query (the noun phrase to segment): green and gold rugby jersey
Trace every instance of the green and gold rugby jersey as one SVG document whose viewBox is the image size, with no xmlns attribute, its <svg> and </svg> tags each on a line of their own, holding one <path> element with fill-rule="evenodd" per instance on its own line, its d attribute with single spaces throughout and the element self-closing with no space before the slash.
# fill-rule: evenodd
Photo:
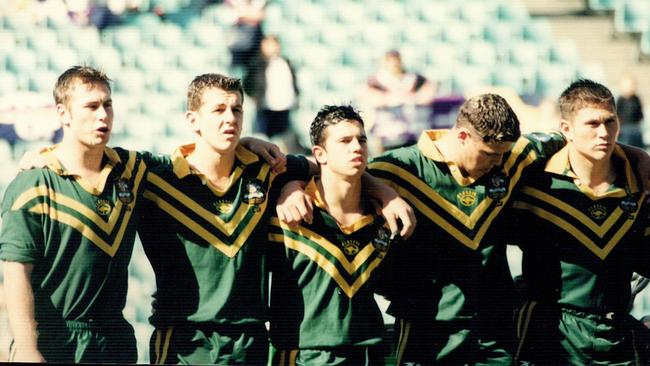
<svg viewBox="0 0 650 366">
<path fill-rule="evenodd" d="M 272 312 L 271 329 L 271 339 L 275 347 L 281 349 L 322 349 L 326 347 L 351 346 L 368 346 L 380 343 L 385 332 L 381 314 L 373 296 L 373 273 L 382 262 L 390 244 L 390 231 L 383 218 L 372 215 L 364 216 L 351 226 L 341 228 L 336 221 L 326 210 L 326 205 L 320 195 L 316 183 L 313 179 L 306 188 L 306 193 L 313 198 L 314 205 L 313 220 L 311 224 L 303 223 L 295 228 L 289 228 L 275 217 L 271 219 L 269 234 L 272 276 L 271 305 Z"/>
<path fill-rule="evenodd" d="M 261 323 L 267 320 L 267 301 L 265 259 L 268 226 L 269 194 L 272 189 L 281 187 L 283 181 L 291 179 L 306 180 L 309 171 L 306 159 L 288 155 L 286 173 L 279 175 L 273 172 L 270 166 L 255 154 L 241 146 L 236 147 L 236 159 L 226 191 L 218 191 L 198 172 L 193 171 L 185 157 L 194 150 L 194 144 L 180 147 L 164 164 L 150 170 L 144 195 L 146 203 L 139 232 L 146 253 L 154 269 L 157 285 L 151 321 L 154 326 L 162 326 L 180 322 L 227 324 L 231 325 Z"/>
<path fill-rule="evenodd" d="M 570 166 L 566 147 L 550 159 L 547 164 L 528 177 L 513 205 L 521 222 L 518 226 L 525 228 L 525 234 L 517 240 L 524 251 L 523 270 L 528 289 L 528 296 L 531 300 L 557 302 L 563 306 L 597 314 L 612 313 L 626 314 L 630 300 L 630 284 L 632 273 L 636 271 L 644 276 L 650 275 L 650 252 L 647 247 L 649 233 L 648 226 L 648 212 L 645 203 L 645 196 L 624 152 L 617 146 L 612 157 L 616 174 L 616 180 L 607 192 L 597 195 L 580 183 Z"/>
<path fill-rule="evenodd" d="M 445 131 L 424 131 L 417 145 L 390 151 L 374 159 L 369 165 L 369 172 L 391 186 L 415 208 L 418 222 L 415 232 L 408 243 L 391 252 L 385 283 L 393 283 L 382 290 L 392 299 L 392 310 L 402 317 L 421 316 L 425 312 L 433 313 L 437 320 L 449 321 L 470 319 L 479 307 L 486 310 L 491 306 L 499 307 L 498 303 L 511 297 L 511 281 L 505 256 L 505 245 L 495 248 L 494 244 L 506 244 L 508 228 L 497 223 L 509 201 L 512 193 L 526 169 L 559 149 L 565 142 L 560 134 L 535 134 L 519 138 L 503 159 L 503 165 L 475 181 L 462 176 L 456 164 L 446 161 L 434 143 Z M 431 286 L 432 280 L 437 289 L 432 295 Z M 418 303 L 427 305 L 427 309 L 418 309 Z M 428 307 L 432 302 L 436 303 L 435 308 Z"/>
<path fill-rule="evenodd" d="M 146 170 L 146 165 L 139 153 L 116 148 L 105 148 L 99 185 L 95 187 L 77 176 L 69 175 L 50 149 L 42 152 L 48 163 L 47 168 L 37 169 L 21 172 L 8 187 L 3 201 L 2 220 L 2 231 L 0 235 L 0 260 L 34 264 L 31 281 L 34 293 L 36 321 L 43 322 L 66 320 L 99 322 L 122 318 L 122 312 L 126 299 L 128 274 L 127 269 L 132 252 L 138 215 L 135 209 L 141 199 L 140 194 L 143 189 Z"/>
</svg>

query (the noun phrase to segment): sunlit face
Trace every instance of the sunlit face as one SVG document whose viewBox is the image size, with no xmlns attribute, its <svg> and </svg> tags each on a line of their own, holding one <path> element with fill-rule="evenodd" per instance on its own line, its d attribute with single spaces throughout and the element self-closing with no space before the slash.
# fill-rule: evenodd
<svg viewBox="0 0 650 366">
<path fill-rule="evenodd" d="M 321 166 L 321 169 L 326 169 L 338 175 L 346 177 L 357 177 L 362 175 L 366 168 L 368 156 L 367 138 L 363 127 L 360 122 L 353 120 L 346 120 L 333 125 L 326 127 L 324 131 L 325 139 L 320 145 L 314 146 L 312 150 L 315 157 Z"/>
<path fill-rule="evenodd" d="M 202 103 L 198 111 L 187 111 L 186 118 L 201 140 L 219 152 L 235 151 L 234 150 L 239 141 L 243 120 L 243 110 L 241 94 L 236 91 L 226 91 L 216 88 L 211 88 L 204 91 L 202 97 Z"/>
<path fill-rule="evenodd" d="M 570 144 L 571 149 L 589 160 L 596 161 L 610 158 L 615 146 L 620 127 L 618 118 L 614 110 L 606 106 L 591 106 L 577 110 L 569 120 L 561 120 L 561 126 L 562 130 Z"/>
<path fill-rule="evenodd" d="M 473 179 L 477 179 L 491 171 L 496 166 L 501 165 L 504 156 L 511 148 L 514 143 L 510 141 L 502 142 L 491 142 L 487 143 L 482 140 L 475 131 L 469 130 L 463 137 L 463 131 L 459 132 L 459 136 L 461 148 L 458 164 L 462 174 Z"/>
<path fill-rule="evenodd" d="M 66 139 L 72 139 L 88 147 L 105 146 L 109 141 L 113 120 L 113 111 L 111 93 L 107 86 L 101 83 L 91 84 L 77 83 L 70 92 L 67 103 L 56 105 L 57 113 L 64 128 L 64 135 Z"/>
</svg>

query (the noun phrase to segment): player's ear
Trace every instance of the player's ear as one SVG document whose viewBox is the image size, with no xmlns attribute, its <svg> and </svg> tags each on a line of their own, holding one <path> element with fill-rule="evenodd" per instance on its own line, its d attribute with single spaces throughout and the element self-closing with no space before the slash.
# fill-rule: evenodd
<svg viewBox="0 0 650 366">
<path fill-rule="evenodd" d="M 186 121 L 190 126 L 193 131 L 197 133 L 200 133 L 200 128 L 198 125 L 197 117 L 197 112 L 193 111 L 188 111 L 185 113 L 185 117 Z"/>
<path fill-rule="evenodd" d="M 570 122 L 565 119 L 561 119 L 560 122 L 560 130 L 564 135 L 567 140 L 568 141 L 572 141 L 573 137 L 573 127 Z"/>
<path fill-rule="evenodd" d="M 460 144 L 463 145 L 467 143 L 471 140 L 471 131 L 468 129 L 464 127 L 459 127 L 456 132 L 456 136 Z"/>
<path fill-rule="evenodd" d="M 56 106 L 56 113 L 61 124 L 66 127 L 70 125 L 69 112 L 65 105 L 59 102 Z"/>
<path fill-rule="evenodd" d="M 318 164 L 322 165 L 326 164 L 327 160 L 327 153 L 325 149 L 322 146 L 318 145 L 314 145 L 312 148 L 312 153 Z"/>
</svg>

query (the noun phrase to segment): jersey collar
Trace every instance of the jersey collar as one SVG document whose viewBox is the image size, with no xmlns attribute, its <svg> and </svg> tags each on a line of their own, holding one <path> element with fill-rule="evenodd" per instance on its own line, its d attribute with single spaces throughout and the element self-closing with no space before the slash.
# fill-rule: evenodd
<svg viewBox="0 0 650 366">
<path fill-rule="evenodd" d="M 635 193 L 639 191 L 638 184 L 630 163 L 621 147 L 617 143 L 612 155 L 613 163 L 614 167 L 619 173 L 615 182 L 616 186 L 612 185 L 611 189 L 601 195 L 597 195 L 590 189 L 580 184 L 577 176 L 571 167 L 569 159 L 569 148 L 566 146 L 552 156 L 547 163 L 545 167 L 545 171 L 554 174 L 572 178 L 581 191 L 591 197 L 595 198 L 614 197 L 623 196 L 628 193 L 623 187 L 628 187 L 631 193 Z"/>
<path fill-rule="evenodd" d="M 55 145 L 41 150 L 40 153 L 44 158 L 46 162 L 46 167 L 60 176 L 73 176 L 83 189 L 94 195 L 99 195 L 104 189 L 108 177 L 113 168 L 122 162 L 116 151 L 109 147 L 105 147 L 103 156 L 102 169 L 100 172 L 99 186 L 93 186 L 85 180 L 71 173 L 70 174 L 56 157 L 54 151 L 59 145 Z"/>
<path fill-rule="evenodd" d="M 184 145 L 177 148 L 172 154 L 171 158 L 174 172 L 177 177 L 181 179 L 189 175 L 202 175 L 201 173 L 192 168 L 187 160 L 187 156 L 191 154 L 195 149 L 195 143 Z M 249 165 L 258 161 L 259 157 L 249 150 L 238 144 L 235 151 L 237 163 L 235 164 Z"/>
<path fill-rule="evenodd" d="M 437 147 L 434 142 L 440 139 L 450 131 L 448 130 L 429 130 L 422 132 L 417 144 L 418 148 L 424 156 L 434 161 L 446 163 L 455 181 L 462 186 L 467 186 L 475 182 L 477 180 L 472 178 L 463 176 L 457 163 L 451 160 L 447 160 L 440 150 Z"/>
</svg>

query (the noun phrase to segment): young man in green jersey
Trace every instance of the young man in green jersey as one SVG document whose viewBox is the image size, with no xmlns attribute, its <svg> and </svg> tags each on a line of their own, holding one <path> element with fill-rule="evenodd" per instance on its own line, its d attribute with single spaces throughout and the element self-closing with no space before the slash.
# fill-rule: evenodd
<svg viewBox="0 0 650 366">
<path fill-rule="evenodd" d="M 147 255 L 154 269 L 157 285 L 151 322 L 157 328 L 151 339 L 150 355 L 152 363 L 227 364 L 257 365 L 266 363 L 268 350 L 267 332 L 263 323 L 267 320 L 265 256 L 266 250 L 269 196 L 288 179 L 307 179 L 310 169 L 307 159 L 289 155 L 284 175 L 278 174 L 255 154 L 241 146 L 239 140 L 243 119 L 243 92 L 239 80 L 216 74 L 205 74 L 196 77 L 189 86 L 186 119 L 194 132 L 195 143 L 181 147 L 164 163 L 152 169 L 147 177 L 147 189 L 144 195 L 148 203 L 139 232 Z"/>
<path fill-rule="evenodd" d="M 650 360 L 642 352 L 646 348 L 640 341 L 647 331 L 628 314 L 631 292 L 630 282 L 634 271 L 650 277 L 650 252 L 647 247 L 650 231 L 646 199 L 640 178 L 632 169 L 628 156 L 616 142 L 620 127 L 613 95 L 605 86 L 589 80 L 578 80 L 570 85 L 560 96 L 561 129 L 567 139 L 567 145 L 525 179 L 513 205 L 519 219 L 516 225 L 527 229 L 517 240 L 524 252 L 523 272 L 527 301 L 520 311 L 517 333 L 519 340 L 516 359 L 542 365 L 647 365 Z"/>
<path fill-rule="evenodd" d="M 381 263 L 391 244 L 390 231 L 383 218 L 376 215 L 363 186 L 361 178 L 366 168 L 368 153 L 367 141 L 362 118 L 351 106 L 325 106 L 318 113 L 311 125 L 312 153 L 320 167 L 320 176 L 312 179 L 304 190 L 313 201 L 314 209 L 312 222 L 293 227 L 283 224 L 276 218 L 271 219 L 269 239 L 272 274 L 271 299 L 271 341 L 277 351 L 274 356 L 273 365 L 385 365 L 383 318 L 373 296 L 373 273 Z"/>
<path fill-rule="evenodd" d="M 505 253 L 510 227 L 504 213 L 514 189 L 525 171 L 563 146 L 564 141 L 559 133 L 532 135 L 520 138 L 518 119 L 506 101 L 498 95 L 486 94 L 471 98 L 462 105 L 454 127 L 448 131 L 425 131 L 416 145 L 391 151 L 374 159 L 369 166 L 369 171 L 395 188 L 415 209 L 419 224 L 410 240 L 402 245 L 394 246 L 381 269 L 382 274 L 380 282 L 383 292 L 391 301 L 389 312 L 396 316 L 397 360 L 398 365 L 465 364 L 510 364 L 514 347 L 512 313 L 518 300 L 510 275 Z M 292 225 L 301 218 L 285 216 L 284 221 Z M 637 158 L 648 157 L 644 152 L 637 152 Z"/>
<path fill-rule="evenodd" d="M 137 219 L 136 203 L 140 198 L 146 168 L 141 156 L 134 152 L 106 147 L 112 129 L 113 115 L 110 83 L 105 74 L 89 67 L 76 66 L 65 71 L 57 80 L 54 90 L 57 116 L 65 131 L 61 143 L 43 153 L 48 169 L 35 169 L 20 173 L 8 187 L 3 202 L 0 241 L 0 257 L 3 261 L 7 307 L 13 339 L 10 361 L 71 363 L 75 362 L 120 363 L 133 363 L 137 360 L 136 345 L 133 329 L 123 317 L 127 288 L 127 267 L 131 256 Z"/>
</svg>

